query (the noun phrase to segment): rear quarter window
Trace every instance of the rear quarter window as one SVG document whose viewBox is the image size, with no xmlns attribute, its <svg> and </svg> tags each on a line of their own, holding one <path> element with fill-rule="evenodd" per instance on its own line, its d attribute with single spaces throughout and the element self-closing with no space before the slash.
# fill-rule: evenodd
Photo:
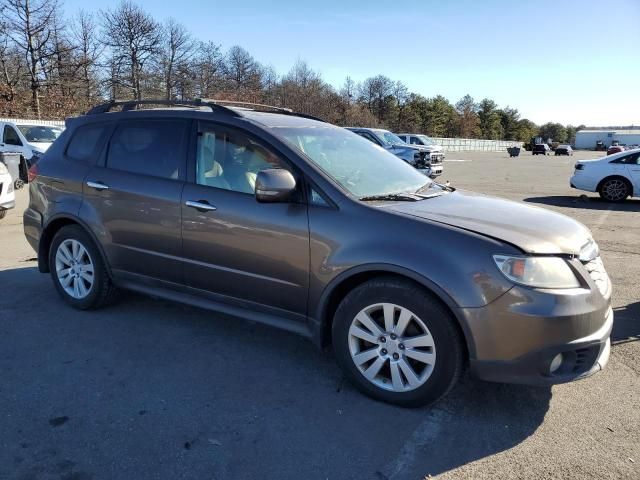
<svg viewBox="0 0 640 480">
<path fill-rule="evenodd" d="M 66 156 L 77 161 L 87 163 L 93 163 L 98 155 L 107 131 L 107 125 L 103 124 L 93 124 L 82 126 L 76 129 L 67 147 Z"/>
</svg>

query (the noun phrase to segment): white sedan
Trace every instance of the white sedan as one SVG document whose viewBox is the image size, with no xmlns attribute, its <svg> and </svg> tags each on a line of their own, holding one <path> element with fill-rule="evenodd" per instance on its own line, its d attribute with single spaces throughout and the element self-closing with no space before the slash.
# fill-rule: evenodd
<svg viewBox="0 0 640 480">
<path fill-rule="evenodd" d="M 640 149 L 635 149 L 622 152 L 598 159 L 578 161 L 575 166 L 575 170 L 570 182 L 572 188 L 593 192 L 598 192 L 603 199 L 614 202 L 622 201 L 629 197 L 640 197 Z"/>
</svg>

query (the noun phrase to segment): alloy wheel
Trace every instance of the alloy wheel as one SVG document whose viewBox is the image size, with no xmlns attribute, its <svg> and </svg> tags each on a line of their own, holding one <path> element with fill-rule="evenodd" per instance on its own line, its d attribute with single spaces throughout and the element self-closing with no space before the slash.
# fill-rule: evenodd
<svg viewBox="0 0 640 480">
<path fill-rule="evenodd" d="M 612 179 L 607 181 L 606 181 L 602 187 L 603 196 L 608 200 L 613 201 L 619 201 L 623 200 L 628 196 L 627 187 L 626 183 L 622 180 L 618 179 Z"/>
<path fill-rule="evenodd" d="M 85 298 L 90 292 L 94 284 L 94 266 L 91 258 L 86 248 L 78 241 L 74 239 L 65 239 L 58 247 L 55 259 L 56 272 L 58 280 L 66 293 L 73 298 L 79 300 Z"/>
<path fill-rule="evenodd" d="M 360 311 L 352 321 L 349 331 L 348 343 L 352 360 L 362 375 L 373 384 L 383 389 L 395 392 L 404 392 L 413 390 L 423 385 L 432 374 L 436 360 L 436 350 L 433 337 L 424 322 L 410 310 L 392 303 L 377 303 L 369 306 Z"/>
</svg>

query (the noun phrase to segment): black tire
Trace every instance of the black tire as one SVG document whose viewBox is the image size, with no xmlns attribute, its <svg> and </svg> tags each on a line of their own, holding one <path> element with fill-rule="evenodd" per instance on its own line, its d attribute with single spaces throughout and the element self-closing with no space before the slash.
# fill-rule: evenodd
<svg viewBox="0 0 640 480">
<path fill-rule="evenodd" d="M 601 183 L 598 188 L 598 192 L 601 198 L 606 201 L 615 203 L 624 201 L 627 197 L 631 195 L 632 191 L 632 187 L 629 181 L 622 177 L 610 177 L 604 179 Z M 618 182 L 624 189 L 619 195 L 613 196 L 609 186 L 614 182 Z"/>
<path fill-rule="evenodd" d="M 114 299 L 116 291 L 110 278 L 101 255 L 93 240 L 85 230 L 79 226 L 75 225 L 70 225 L 62 228 L 56 233 L 52 241 L 49 252 L 49 266 L 53 282 L 58 292 L 65 302 L 77 309 L 84 310 L 96 309 L 108 304 Z M 59 246 L 66 240 L 74 240 L 80 243 L 86 250 L 92 262 L 94 271 L 93 282 L 88 293 L 84 298 L 78 299 L 73 297 L 66 292 L 59 279 L 56 269 L 56 256 Z"/>
<path fill-rule="evenodd" d="M 332 327 L 332 338 L 335 355 L 340 366 L 357 388 L 372 398 L 401 406 L 412 407 L 428 405 L 437 401 L 448 393 L 455 385 L 462 374 L 465 363 L 465 351 L 462 337 L 451 314 L 441 302 L 426 290 L 412 282 L 392 277 L 379 277 L 357 287 L 344 298 L 337 309 Z M 369 381 L 360 371 L 352 359 L 349 344 L 349 331 L 353 320 L 360 311 L 369 306 L 378 303 L 392 303 L 410 310 L 426 324 L 433 339 L 437 356 L 432 372 L 423 384 L 413 390 L 398 392 L 384 389 Z"/>
<path fill-rule="evenodd" d="M 3 219 L 6 215 L 8 210 L 4 209 L 1 209 L 0 212 L 0 219 Z"/>
</svg>

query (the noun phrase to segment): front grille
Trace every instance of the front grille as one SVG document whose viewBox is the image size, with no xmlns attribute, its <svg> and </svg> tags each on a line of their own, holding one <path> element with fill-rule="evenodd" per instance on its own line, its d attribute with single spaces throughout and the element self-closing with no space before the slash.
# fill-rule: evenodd
<svg viewBox="0 0 640 480">
<path fill-rule="evenodd" d="M 426 159 L 426 154 L 423 152 L 416 152 L 414 155 L 414 167 L 420 169 L 424 169 L 428 167 L 429 163 Z"/>
<path fill-rule="evenodd" d="M 438 164 L 442 163 L 442 156 L 440 155 L 431 154 L 430 158 L 431 164 Z"/>
<path fill-rule="evenodd" d="M 590 261 L 582 263 L 603 296 L 607 293 L 609 286 L 610 281 L 601 258 L 602 257 L 598 257 Z"/>
</svg>

